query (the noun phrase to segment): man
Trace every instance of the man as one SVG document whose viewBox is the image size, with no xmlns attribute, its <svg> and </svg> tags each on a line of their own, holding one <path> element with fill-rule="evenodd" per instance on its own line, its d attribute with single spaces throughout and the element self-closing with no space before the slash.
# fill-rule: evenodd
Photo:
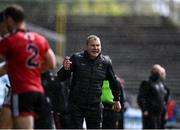
<svg viewBox="0 0 180 130">
<path fill-rule="evenodd" d="M 165 78 L 165 74 L 163 68 L 158 64 L 153 65 L 153 66 L 151 70 L 151 74 L 148 81 L 144 81 L 141 83 L 138 95 L 138 99 L 137 100 L 140 107 L 142 111 L 143 115 L 143 128 L 146 129 L 163 129 L 163 121 L 164 115 L 167 99 L 166 99 L 168 95 L 168 90 L 166 86 L 164 84 L 162 80 Z"/>
<path fill-rule="evenodd" d="M 167 112 L 167 107 L 170 96 L 170 90 L 165 83 L 166 77 L 166 72 L 165 68 L 162 67 L 161 70 L 160 79 L 162 82 L 164 86 L 166 93 L 164 99 L 164 104 L 163 113 L 161 119 L 162 120 L 161 123 L 161 128 L 164 129 L 165 127 L 165 126 L 167 119 L 166 120 Z"/>
<path fill-rule="evenodd" d="M 101 98 L 103 106 L 103 113 L 102 118 L 103 116 L 102 123 L 102 129 L 116 129 L 117 127 L 116 123 L 117 124 L 118 113 L 114 111 L 113 105 L 114 106 L 113 96 L 111 91 L 109 87 L 109 81 L 105 80 L 103 83 L 102 89 L 102 93 Z"/>
<path fill-rule="evenodd" d="M 6 69 L 9 77 L 12 88 L 12 99 L 11 106 L 13 118 L 13 128 L 33 129 L 34 125 L 34 117 L 38 117 L 38 113 L 43 110 L 43 105 L 45 101 L 44 92 L 43 88 L 41 84 L 41 73 L 46 71 L 50 69 L 54 69 L 56 66 L 56 61 L 55 56 L 46 39 L 37 33 L 33 32 L 28 32 L 24 20 L 24 12 L 22 7 L 17 5 L 13 5 L 6 8 L 3 12 L 3 19 L 6 27 L 10 33 L 10 35 L 4 38 L 0 42 L 0 59 L 4 57 L 7 61 L 7 65 Z"/>
<path fill-rule="evenodd" d="M 6 74 L 7 72 L 7 65 L 4 59 L 0 59 L 0 79 L 2 79 L 3 83 L 1 83 L 1 89 L 5 89 L 7 91 L 5 92 L 6 91 L 1 91 L 0 94 L 1 92 L 4 96 L 1 95 L 3 99 L 2 98 L 3 102 L 2 107 L 0 113 L 0 129 L 11 129 L 12 127 L 12 122 L 10 106 L 10 89 L 9 84 L 10 86 L 8 75 Z M 8 36 L 8 31 L 5 25 L 4 16 L 3 12 L 0 12 L 0 41 L 6 36 Z"/>
<path fill-rule="evenodd" d="M 1 109 L 3 101 L 4 101 L 4 98 L 7 93 L 8 89 L 6 86 L 7 83 L 9 86 L 9 80 L 7 75 L 5 75 L 6 71 L 3 69 L 1 69 L 0 72 L 0 76 L 3 76 L 1 77 L 0 78 L 0 109 Z M 0 29 L 1 27 L 0 32 L 0 41 L 2 40 L 5 33 L 7 33 L 7 29 L 3 27 L 3 24 L 5 24 L 3 21 L 3 12 L 0 12 Z M 5 62 L 3 61 L 4 60 L 0 61 L 0 68 L 3 67 L 5 67 L 4 64 L 5 66 Z"/>
<path fill-rule="evenodd" d="M 125 93 L 123 88 L 124 86 L 124 80 L 119 78 L 120 77 L 117 76 L 116 75 L 117 79 L 120 89 L 121 97 L 120 95 L 121 111 L 119 112 L 114 111 L 114 103 L 113 98 L 114 98 L 112 94 L 111 90 L 109 86 L 109 81 L 105 80 L 103 83 L 102 89 L 102 93 L 101 98 L 103 106 L 103 115 L 102 128 L 105 129 L 116 129 L 118 128 L 123 129 L 123 120 L 122 116 L 124 112 L 125 102 Z"/>
<path fill-rule="evenodd" d="M 114 97 L 114 101 L 115 101 L 114 105 L 115 111 L 119 112 L 121 108 L 120 101 L 120 89 L 113 70 L 111 61 L 109 57 L 101 54 L 101 43 L 100 38 L 95 35 L 91 35 L 89 36 L 88 36 L 86 44 L 87 44 L 87 50 L 80 52 L 78 52 L 73 55 L 69 58 L 65 58 L 62 68 L 59 70 L 58 75 L 60 80 L 62 81 L 72 76 L 72 80 L 70 94 L 70 99 L 69 103 L 70 107 L 70 113 L 72 118 L 73 128 L 75 128 L 82 129 L 83 121 L 84 117 L 85 118 L 87 129 L 94 128 L 100 128 L 101 116 L 101 91 L 103 82 L 106 78 L 109 81 L 111 90 Z"/>
<path fill-rule="evenodd" d="M 10 87 L 9 87 L 10 85 L 8 75 L 0 72 L 0 97 L 1 97 L 0 102 L 0 129 L 11 129 L 12 127 L 11 113 L 9 103 L 9 101 L 10 100 L 6 99 L 10 97 L 9 92 L 10 94 Z M 5 63 L 6 62 L 2 62 L 1 64 L 0 62 L 0 67 L 4 65 Z"/>
<path fill-rule="evenodd" d="M 120 84 L 121 88 L 120 90 L 121 90 L 120 102 L 121 104 L 121 111 L 119 112 L 118 121 L 118 129 L 124 129 L 124 114 L 128 107 L 128 105 L 125 89 L 125 80 L 122 78 L 120 78 L 118 79 L 121 85 Z"/>
</svg>

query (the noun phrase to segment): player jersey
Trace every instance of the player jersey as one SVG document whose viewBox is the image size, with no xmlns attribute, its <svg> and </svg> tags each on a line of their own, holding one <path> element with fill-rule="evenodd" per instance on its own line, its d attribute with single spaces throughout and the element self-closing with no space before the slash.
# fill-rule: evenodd
<svg viewBox="0 0 180 130">
<path fill-rule="evenodd" d="M 43 93 L 44 91 L 41 82 L 41 67 L 45 54 L 49 48 L 49 45 L 47 40 L 42 36 L 35 32 L 26 32 L 22 30 L 19 30 L 14 33 L 0 41 L 0 54 L 4 55 L 7 59 L 8 63 L 8 73 L 10 81 L 12 88 L 12 94 L 18 94 L 26 92 L 38 92 Z"/>
<path fill-rule="evenodd" d="M 7 85 L 10 86 L 9 79 L 7 74 L 6 74 L 0 77 L 0 109 L 1 109 L 4 102 L 5 97 L 8 95 L 9 90 L 7 86 Z M 6 62 L 1 62 L 0 65 L 1 68 L 5 63 Z"/>
</svg>

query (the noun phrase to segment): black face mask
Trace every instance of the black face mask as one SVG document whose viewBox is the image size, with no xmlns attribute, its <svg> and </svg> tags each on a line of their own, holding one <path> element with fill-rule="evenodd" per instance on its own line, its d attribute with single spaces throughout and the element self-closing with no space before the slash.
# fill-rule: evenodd
<svg viewBox="0 0 180 130">
<path fill-rule="evenodd" d="M 158 73 L 152 73 L 150 76 L 150 80 L 155 82 L 160 81 L 160 74 Z"/>
</svg>

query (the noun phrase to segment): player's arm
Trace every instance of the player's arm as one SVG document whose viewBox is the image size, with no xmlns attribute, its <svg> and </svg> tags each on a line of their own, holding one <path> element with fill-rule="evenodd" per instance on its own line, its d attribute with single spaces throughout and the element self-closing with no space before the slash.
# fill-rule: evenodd
<svg viewBox="0 0 180 130">
<path fill-rule="evenodd" d="M 0 67 L 0 77 L 7 73 L 8 67 L 7 68 L 7 63 L 6 63 Z M 3 62 L 5 58 L 3 54 L 0 53 L 0 63 L 2 63 Z"/>
<path fill-rule="evenodd" d="M 56 67 L 57 62 L 56 64 L 56 58 L 54 53 L 51 48 L 49 48 L 45 55 L 43 64 L 42 65 L 42 72 L 43 72 L 47 71 L 51 69 L 55 69 Z"/>
</svg>

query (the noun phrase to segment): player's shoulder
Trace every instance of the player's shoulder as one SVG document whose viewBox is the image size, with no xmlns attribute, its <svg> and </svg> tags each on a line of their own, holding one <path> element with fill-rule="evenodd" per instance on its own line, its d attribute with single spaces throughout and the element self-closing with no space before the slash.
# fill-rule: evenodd
<svg viewBox="0 0 180 130">
<path fill-rule="evenodd" d="M 46 50 L 49 48 L 49 43 L 47 39 L 42 35 L 37 32 L 32 32 L 31 32 L 33 36 L 34 34 L 34 40 L 33 40 L 35 44 L 38 44 L 36 45 L 40 46 Z"/>
<path fill-rule="evenodd" d="M 46 40 L 46 38 L 44 36 L 37 32 L 28 32 L 29 34 L 34 35 L 36 39 L 39 39 Z"/>
<path fill-rule="evenodd" d="M 12 35 L 8 33 L 9 34 L 3 35 L 0 39 L 0 43 L 3 43 L 4 42 L 6 43 L 11 40 L 9 39 L 12 39 Z"/>
<path fill-rule="evenodd" d="M 1 41 L 7 38 L 11 35 L 10 33 L 6 33 L 0 36 L 0 41 Z"/>
</svg>

